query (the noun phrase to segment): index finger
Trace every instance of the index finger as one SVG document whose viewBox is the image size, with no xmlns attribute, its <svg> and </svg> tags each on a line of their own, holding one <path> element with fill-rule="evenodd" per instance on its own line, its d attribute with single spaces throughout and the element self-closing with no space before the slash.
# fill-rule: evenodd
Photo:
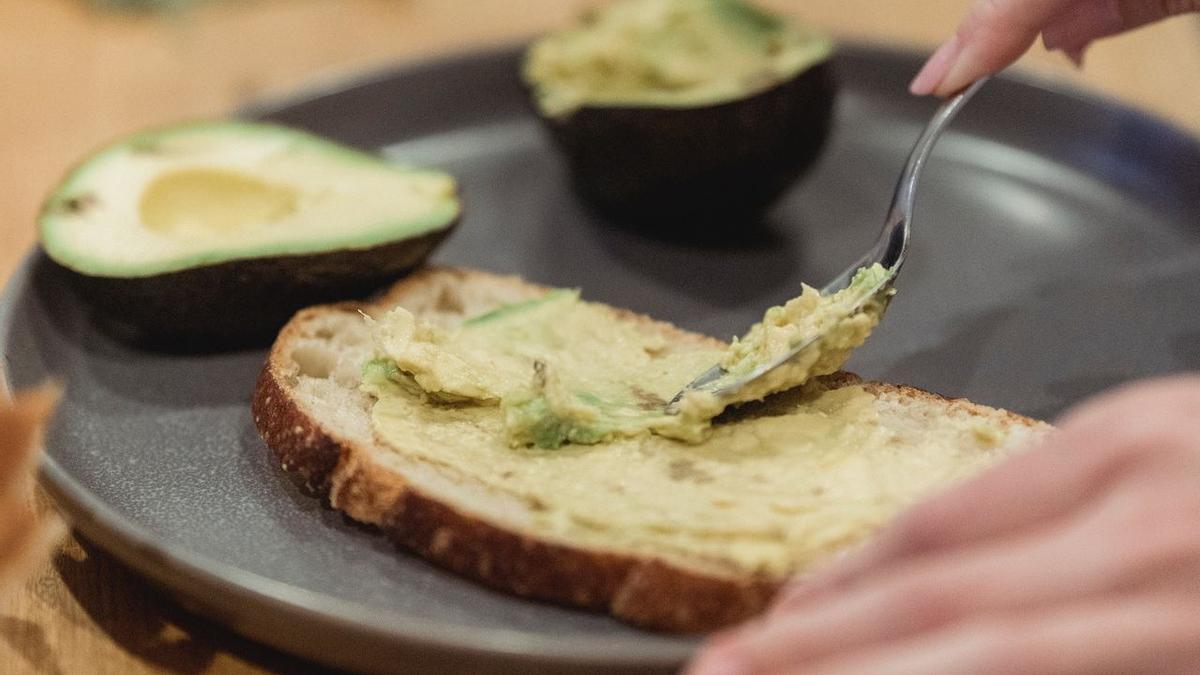
<svg viewBox="0 0 1200 675">
<path fill-rule="evenodd" d="M 932 94 L 946 96 L 962 89 L 981 77 L 998 72 L 1014 62 L 1032 45 L 1044 27 L 1079 0 L 977 0 L 967 15 L 960 23 L 954 36 L 937 51 L 914 80 L 910 88 L 915 95 Z"/>
</svg>

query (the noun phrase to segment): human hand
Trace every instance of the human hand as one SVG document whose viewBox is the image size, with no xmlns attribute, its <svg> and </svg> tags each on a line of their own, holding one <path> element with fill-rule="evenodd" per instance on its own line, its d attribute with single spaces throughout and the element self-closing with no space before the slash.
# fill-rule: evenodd
<svg viewBox="0 0 1200 675">
<path fill-rule="evenodd" d="M 769 673 L 842 674 L 1047 673 L 1195 673 L 1200 665 L 1200 375 L 1136 383 L 1095 399 L 1064 416 L 1058 429 L 1035 448 L 903 514 L 862 551 L 813 579 L 783 590 L 765 617 L 712 639 L 688 671 L 690 675 Z"/>
<path fill-rule="evenodd" d="M 965 87 L 980 77 L 1000 71 L 1018 59 L 1041 34 L 1046 49 L 1063 51 L 1079 64 L 1084 50 L 1093 40 L 1119 33 L 1178 14 L 1200 11 L 1200 0 L 977 0 L 965 19 L 960 23 L 954 36 L 932 55 L 910 86 L 912 94 L 947 96 Z"/>
<path fill-rule="evenodd" d="M 0 402 L 0 596 L 9 591 L 40 561 L 53 544 L 61 538 L 64 529 L 61 522 L 53 518 L 39 518 L 33 504 L 33 491 L 40 432 L 58 398 L 57 392 L 50 388 L 44 388 L 18 398 L 12 408 Z"/>
</svg>

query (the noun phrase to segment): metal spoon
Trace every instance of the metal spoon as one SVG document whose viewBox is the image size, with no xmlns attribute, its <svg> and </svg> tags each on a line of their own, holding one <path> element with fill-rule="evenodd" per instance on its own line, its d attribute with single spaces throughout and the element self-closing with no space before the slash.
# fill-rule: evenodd
<svg viewBox="0 0 1200 675">
<path fill-rule="evenodd" d="M 958 112 L 988 79 L 983 78 L 946 100 L 937 110 L 917 140 L 909 155 L 896 187 L 880 236 L 869 251 L 820 289 L 821 297 L 831 295 L 846 288 L 858 270 L 879 263 L 888 271 L 887 276 L 848 310 L 847 317 L 857 314 L 871 299 L 887 293 L 904 261 L 911 233 L 911 223 L 916 188 L 922 168 L 936 141 Z M 721 398 L 727 398 L 743 386 L 795 357 L 799 353 L 818 342 L 821 336 L 817 335 L 796 346 L 780 358 L 760 366 L 740 378 L 720 381 L 729 374 L 718 363 L 683 388 L 668 404 L 668 411 L 673 410 L 681 398 L 691 390 L 705 390 Z"/>
</svg>

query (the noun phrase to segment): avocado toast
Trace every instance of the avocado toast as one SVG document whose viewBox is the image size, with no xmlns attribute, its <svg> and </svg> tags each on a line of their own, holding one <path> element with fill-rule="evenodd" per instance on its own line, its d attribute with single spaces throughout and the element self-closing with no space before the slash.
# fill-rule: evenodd
<svg viewBox="0 0 1200 675">
<path fill-rule="evenodd" d="M 378 356 L 364 313 L 377 319 L 396 306 L 447 330 L 502 307 L 542 298 L 551 290 L 513 278 L 459 269 L 424 269 L 402 281 L 373 303 L 328 305 L 302 310 L 281 332 L 260 375 L 252 406 L 255 424 L 284 470 L 355 520 L 380 527 L 390 538 L 443 567 L 514 594 L 607 612 L 637 625 L 669 631 L 704 631 L 733 623 L 758 613 L 787 578 L 803 574 L 837 551 L 858 544 L 913 501 L 986 467 L 1045 432 L 1049 426 L 1010 413 L 901 386 L 864 382 L 840 372 L 724 414 L 700 444 L 649 435 L 591 445 L 569 444 L 556 449 L 513 447 L 504 436 L 499 406 L 440 401 L 399 386 L 383 395 L 363 385 L 363 365 Z M 615 308 L 608 308 L 610 322 L 658 338 L 663 356 L 720 352 L 725 343 Z"/>
</svg>

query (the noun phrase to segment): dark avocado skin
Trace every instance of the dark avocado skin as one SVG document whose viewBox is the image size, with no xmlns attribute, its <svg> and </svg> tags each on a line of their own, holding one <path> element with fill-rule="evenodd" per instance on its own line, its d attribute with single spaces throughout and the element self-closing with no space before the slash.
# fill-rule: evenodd
<svg viewBox="0 0 1200 675">
<path fill-rule="evenodd" d="M 458 223 L 457 219 L 446 227 L 419 236 L 364 249 L 348 249 L 300 255 L 239 259 L 146 277 L 103 277 L 79 273 L 56 262 L 80 295 L 93 306 L 95 320 L 107 331 L 147 347 L 175 351 L 202 351 L 230 348 L 262 346 L 269 343 L 296 311 L 312 304 L 361 298 L 423 263 Z"/>
<path fill-rule="evenodd" d="M 721 229 L 744 227 L 747 219 L 754 219 L 815 162 L 830 131 L 836 86 L 832 65 L 828 59 L 775 86 L 745 98 L 709 106 L 690 108 L 614 107 L 584 107 L 563 118 L 542 118 L 565 153 L 576 189 L 583 198 L 602 213 L 621 222 L 699 239 L 721 236 Z"/>
</svg>

